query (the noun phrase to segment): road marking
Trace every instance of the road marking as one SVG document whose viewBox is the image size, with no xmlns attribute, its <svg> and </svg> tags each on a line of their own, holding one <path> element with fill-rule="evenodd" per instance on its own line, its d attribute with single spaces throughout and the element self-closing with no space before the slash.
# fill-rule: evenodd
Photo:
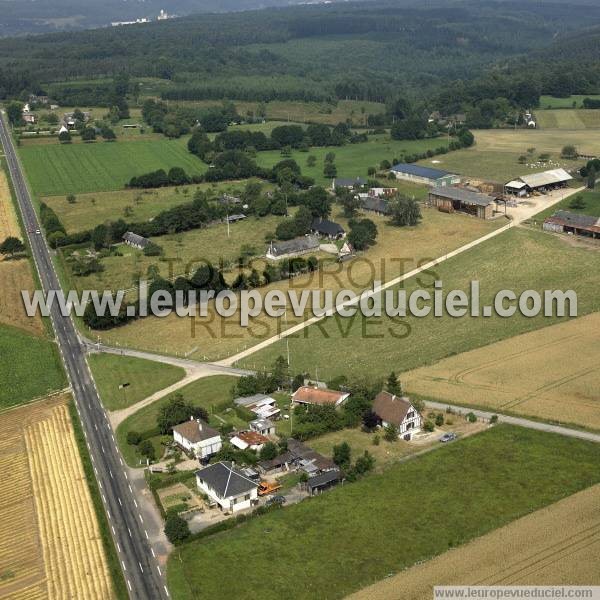
<svg viewBox="0 0 600 600">
<path fill-rule="evenodd" d="M 120 497 L 117 497 L 118 501 L 121 507 L 122 505 L 123 507 Z"/>
<path fill-rule="evenodd" d="M 116 532 L 113 525 L 111 525 L 111 528 L 114 536 L 115 535 L 116 537 Z"/>
<path fill-rule="evenodd" d="M 131 581 L 127 580 L 127 583 L 130 591 L 132 591 L 132 587 L 130 582 Z"/>
<path fill-rule="evenodd" d="M 128 526 L 127 530 L 128 528 L 128 532 L 131 539 L 132 538 L 132 534 L 130 529 Z"/>
<path fill-rule="evenodd" d="M 133 500 L 136 507 L 137 509 L 138 505 L 135 499 Z"/>
<path fill-rule="evenodd" d="M 144 523 L 143 519 L 141 515 L 141 514 L 138 513 L 139 518 L 142 524 Z"/>
<path fill-rule="evenodd" d="M 128 484 L 129 491 L 133 494 L 133 492 L 132 488 L 130 484 Z"/>
<path fill-rule="evenodd" d="M 156 556 L 155 552 L 153 548 L 151 548 L 151 552 L 154 558 L 156 558 Z"/>
<path fill-rule="evenodd" d="M 166 586 L 165 584 L 164 586 L 163 586 L 166 593 L 167 597 L 170 597 L 170 595 Z"/>
<path fill-rule="evenodd" d="M 124 561 L 121 561 L 122 566 L 124 571 L 127 571 L 126 565 L 125 565 Z"/>
<path fill-rule="evenodd" d="M 120 457 L 119 456 L 119 460 L 122 467 L 124 463 L 123 462 L 122 458 Z"/>
<path fill-rule="evenodd" d="M 113 478 L 114 480 L 113 474 L 111 469 L 109 469 L 109 474 L 112 480 Z"/>
<path fill-rule="evenodd" d="M 157 569 L 158 573 L 162 576 L 162 573 L 159 565 L 157 565 Z"/>
<path fill-rule="evenodd" d="M 144 530 L 144 532 L 147 540 L 148 539 L 149 541 L 149 536 L 147 530 Z"/>
<path fill-rule="evenodd" d="M 144 572 L 143 568 L 140 562 L 138 560 L 138 564 L 142 573 L 144 573 Z"/>
<path fill-rule="evenodd" d="M 119 553 L 121 553 L 121 549 L 119 544 L 117 541 L 117 548 Z"/>
<path fill-rule="evenodd" d="M 109 520 L 112 520 L 112 517 L 109 509 L 107 509 L 107 513 Z"/>
<path fill-rule="evenodd" d="M 102 498 L 104 502 L 105 504 L 106 502 L 106 498 L 104 494 L 102 492 L 101 496 L 102 494 Z"/>
</svg>

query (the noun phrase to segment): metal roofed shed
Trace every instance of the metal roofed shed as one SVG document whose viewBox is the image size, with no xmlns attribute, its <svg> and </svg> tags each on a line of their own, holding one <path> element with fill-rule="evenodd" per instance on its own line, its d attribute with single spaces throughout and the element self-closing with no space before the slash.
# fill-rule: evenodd
<svg viewBox="0 0 600 600">
<path fill-rule="evenodd" d="M 600 239 L 600 218 L 597 217 L 564 211 L 559 210 L 543 222 L 543 230 L 558 233 L 565 233 L 583 236 L 595 239 Z"/>
<path fill-rule="evenodd" d="M 460 176 L 442 170 L 411 163 L 400 163 L 391 167 L 391 171 L 397 177 L 395 178 L 418 183 L 423 183 L 429 185 L 433 185 L 441 187 L 449 185 L 454 185 L 460 182 Z"/>
<path fill-rule="evenodd" d="M 573 178 L 568 172 L 561 168 L 557 169 L 551 170 L 545 172 L 522 176 L 519 179 L 525 183 L 528 187 L 532 189 L 563 184 L 573 179 Z"/>
<path fill-rule="evenodd" d="M 285 241 L 272 242 L 267 250 L 266 257 L 272 260 L 278 260 L 282 258 L 297 256 L 310 252 L 319 250 L 320 243 L 318 237 L 313 235 L 308 235 L 303 237 Z"/>
<path fill-rule="evenodd" d="M 429 199 L 433 206 L 436 206 L 440 211 L 450 213 L 457 212 L 461 212 L 473 215 L 483 219 L 489 219 L 493 217 L 496 198 L 487 194 L 470 190 L 463 188 L 451 186 L 452 187 L 436 187 L 431 189 L 429 193 Z"/>
<path fill-rule="evenodd" d="M 338 484 L 341 480 L 341 474 L 339 470 L 333 470 L 331 471 L 327 471 L 309 478 L 306 484 L 307 489 L 311 495 L 314 495 L 322 492 Z"/>
</svg>

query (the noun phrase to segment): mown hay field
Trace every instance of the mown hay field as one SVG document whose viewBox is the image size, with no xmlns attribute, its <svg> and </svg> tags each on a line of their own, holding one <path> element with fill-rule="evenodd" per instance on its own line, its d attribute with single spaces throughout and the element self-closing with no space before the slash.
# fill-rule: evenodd
<svg viewBox="0 0 600 600">
<path fill-rule="evenodd" d="M 0 488 L 0 555 L 2 559 L 0 570 L 0 597 L 42 599 L 69 598 L 104 599 L 114 597 L 99 530 L 74 436 L 67 406 L 68 396 L 62 395 L 0 414 L 0 422 L 3 434 L 0 444 L 0 472 L 3 484 Z"/>
<path fill-rule="evenodd" d="M 600 111 L 587 109 L 561 109 L 557 110 L 542 110 L 537 112 L 538 125 L 541 129 L 580 130 L 596 129 L 600 128 Z"/>
<path fill-rule="evenodd" d="M 492 223 L 462 215 L 447 215 L 434 210 L 424 210 L 422 224 L 413 228 L 399 228 L 389 225 L 386 219 L 369 213 L 364 214 L 376 223 L 379 232 L 377 244 L 351 262 L 338 263 L 333 256 L 323 267 L 321 272 L 271 284 L 259 290 L 264 294 L 274 289 L 286 292 L 292 288 L 299 294 L 304 290 L 320 289 L 338 291 L 344 289 L 360 291 L 371 287 L 374 280 L 387 281 L 411 270 L 435 257 L 441 256 L 499 227 L 504 221 Z M 113 345 L 117 343 L 130 347 L 171 354 L 188 353 L 191 358 L 222 359 L 273 335 L 286 326 L 284 320 L 271 318 L 264 314 L 252 320 L 249 328 L 242 328 L 239 323 L 239 314 L 229 318 L 221 318 L 210 308 L 207 318 L 180 318 L 175 315 L 160 319 L 146 318 L 106 332 L 98 332 L 102 340 Z M 231 246 L 223 235 L 219 246 L 210 247 L 206 240 L 212 239 L 217 245 L 217 228 L 224 234 L 224 225 L 181 235 L 182 239 L 195 239 L 196 256 L 212 257 L 217 250 L 223 251 Z M 254 223 L 249 220 L 232 226 L 230 240 L 237 240 L 237 251 L 253 234 L 251 230 L 247 239 L 239 238 L 238 233 Z M 334 220 L 346 226 L 346 222 L 335 208 L 333 216 Z M 291 310 L 288 314 L 289 326 L 293 326 L 295 318 Z M 164 271 L 166 264 L 156 263 Z M 185 247 L 180 250 L 181 256 L 186 251 Z M 259 272 L 264 270 L 257 264 Z"/>
<path fill-rule="evenodd" d="M 203 162 L 188 152 L 186 145 L 187 139 L 173 140 L 163 138 L 134 141 L 98 142 L 86 144 L 29 144 L 19 147 L 19 153 L 34 193 L 38 196 L 63 195 L 124 189 L 125 185 L 132 177 L 162 168 L 167 170 L 173 167 L 183 167 L 189 175 L 201 174 L 208 168 Z"/>
<path fill-rule="evenodd" d="M 595 313 L 584 317 L 511 338 L 486 347 L 445 359 L 433 366 L 423 368 L 403 374 L 403 382 L 410 393 L 463 405 L 474 405 L 554 421 L 573 424 L 600 430 L 600 372 L 597 367 L 600 362 L 600 313 Z"/>
<path fill-rule="evenodd" d="M 346 598 L 350 600 L 431 600 L 435 585 L 475 585 L 479 586 L 508 585 L 600 585 L 600 486 L 596 485 L 531 514 L 456 549 L 450 550 L 435 558 L 368 587 Z"/>
</svg>

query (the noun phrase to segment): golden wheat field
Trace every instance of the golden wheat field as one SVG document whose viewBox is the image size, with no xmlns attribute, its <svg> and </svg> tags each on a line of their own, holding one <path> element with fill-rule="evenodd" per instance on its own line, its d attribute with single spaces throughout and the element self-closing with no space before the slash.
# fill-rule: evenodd
<svg viewBox="0 0 600 600">
<path fill-rule="evenodd" d="M 0 242 L 10 236 L 17 237 L 21 237 L 20 230 L 18 222 L 12 201 L 8 182 L 4 171 L 0 170 Z"/>
<path fill-rule="evenodd" d="M 600 585 L 600 484 L 543 509 L 526 516 L 454 550 L 449 551 L 433 559 L 366 588 L 348 597 L 353 600 L 431 600 L 433 585 Z"/>
<path fill-rule="evenodd" d="M 95 515 L 74 436 L 67 405 L 68 396 L 60 395 L 27 406 L 0 413 L 0 474 L 2 481 L 0 488 L 0 597 L 12 599 L 99 599 L 112 598 L 113 594 L 106 560 Z"/>
<path fill-rule="evenodd" d="M 600 430 L 600 371 L 598 367 L 600 360 L 600 312 L 519 336 L 443 360 L 433 366 L 420 368 L 402 375 L 408 392 L 452 403 L 488 407 L 499 412 L 506 411 L 532 417 L 573 424 Z"/>
</svg>

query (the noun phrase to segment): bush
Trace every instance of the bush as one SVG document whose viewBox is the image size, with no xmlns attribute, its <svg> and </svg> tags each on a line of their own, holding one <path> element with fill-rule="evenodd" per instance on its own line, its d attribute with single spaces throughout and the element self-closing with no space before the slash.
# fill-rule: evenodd
<svg viewBox="0 0 600 600">
<path fill-rule="evenodd" d="M 466 418 L 470 423 L 474 423 L 477 421 L 477 417 L 473 412 L 469 412 L 466 416 Z"/>
<path fill-rule="evenodd" d="M 135 446 L 139 445 L 142 440 L 142 437 L 140 433 L 132 430 L 127 433 L 127 435 L 126 439 L 128 444 L 131 445 Z"/>
<path fill-rule="evenodd" d="M 380 444 L 380 439 L 379 435 L 376 434 L 373 438 L 372 440 L 372 444 L 375 446 L 379 446 Z"/>
<path fill-rule="evenodd" d="M 434 422 L 428 419 L 429 420 L 426 420 L 423 426 L 424 431 L 429 432 L 433 432 L 435 428 Z"/>
<path fill-rule="evenodd" d="M 140 443 L 138 448 L 141 455 L 151 461 L 154 461 L 156 457 L 154 446 L 150 440 L 145 440 Z"/>
<path fill-rule="evenodd" d="M 178 515 L 173 513 L 169 513 L 165 521 L 164 531 L 167 538 L 172 544 L 179 544 L 191 536 L 188 523 Z"/>
<path fill-rule="evenodd" d="M 384 432 L 384 439 L 389 442 L 392 442 L 397 441 L 398 437 L 398 430 L 394 425 L 390 424 L 385 427 Z"/>
<path fill-rule="evenodd" d="M 490 421 L 491 424 L 494 424 L 498 422 L 498 415 L 495 414 L 491 416 Z"/>
<path fill-rule="evenodd" d="M 444 415 L 441 413 L 435 417 L 435 422 L 436 426 L 440 427 L 441 426 L 444 424 Z"/>
</svg>

